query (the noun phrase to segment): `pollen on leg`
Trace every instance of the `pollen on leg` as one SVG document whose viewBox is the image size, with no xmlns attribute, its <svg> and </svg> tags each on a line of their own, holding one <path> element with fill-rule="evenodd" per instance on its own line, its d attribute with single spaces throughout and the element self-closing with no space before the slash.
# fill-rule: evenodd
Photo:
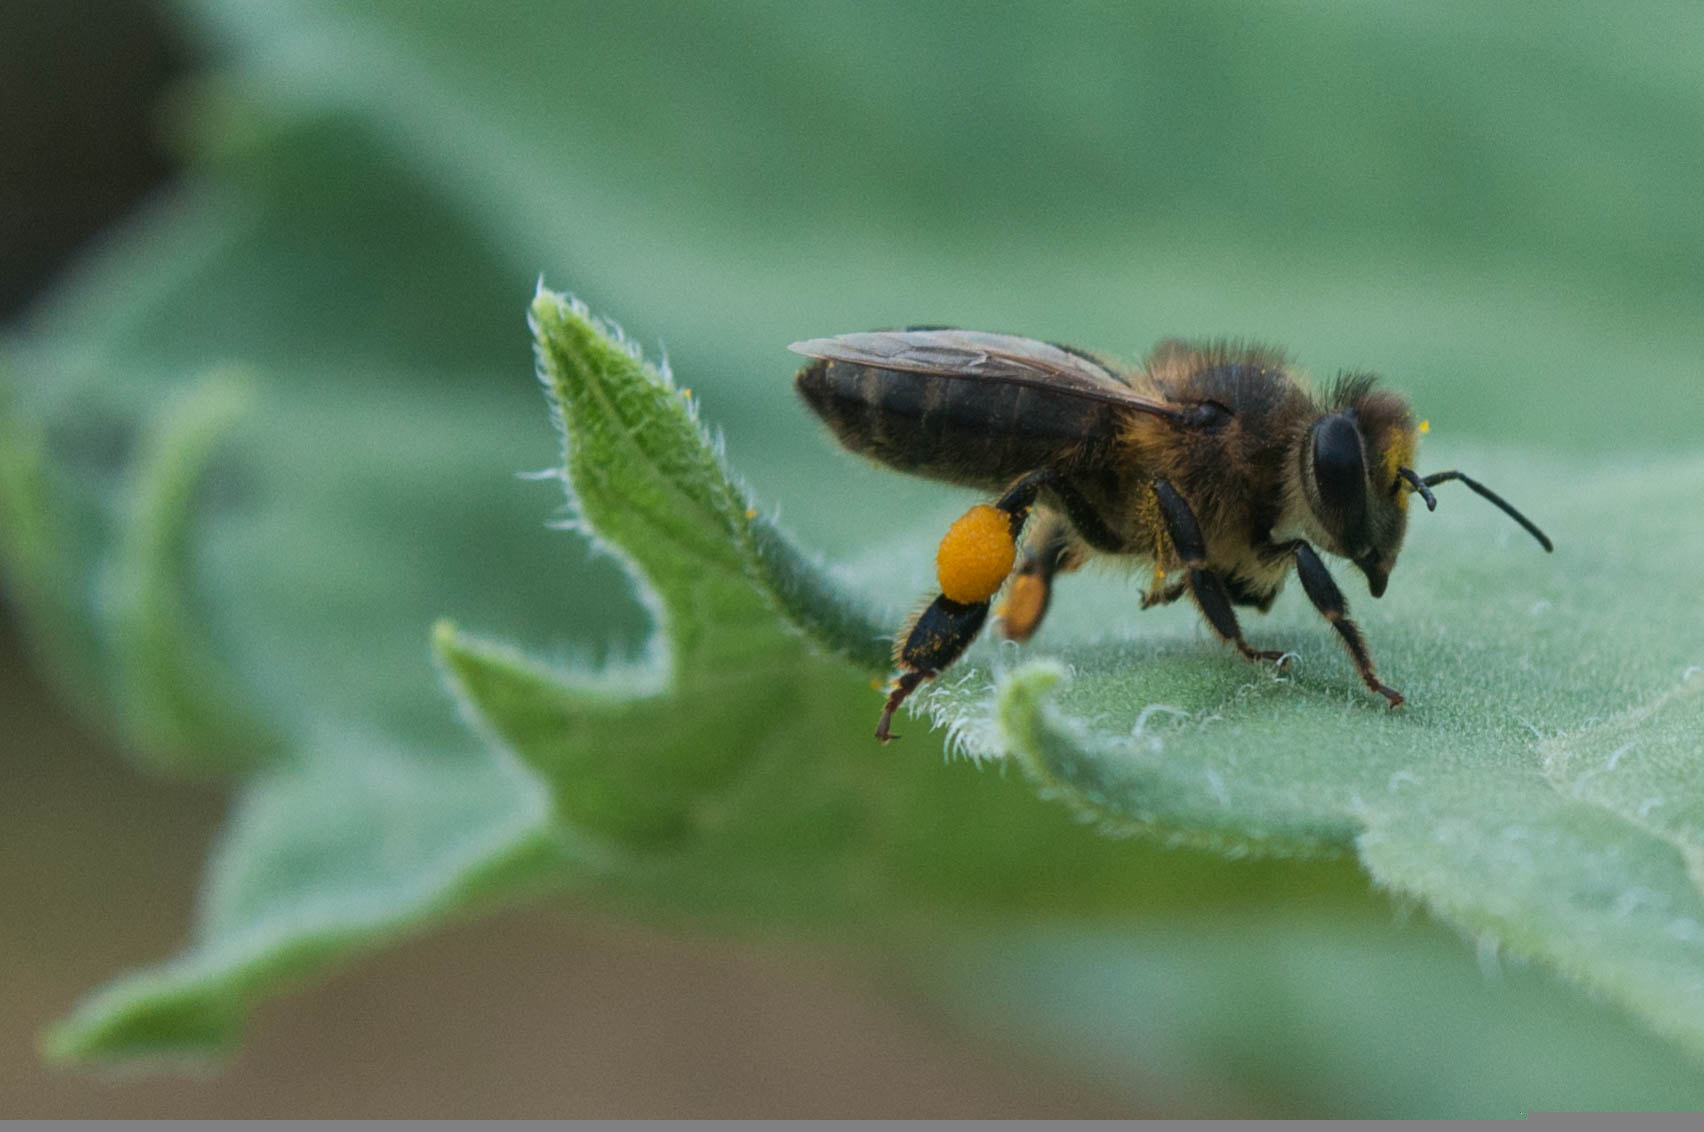
<svg viewBox="0 0 1704 1132">
<path fill-rule="evenodd" d="M 1018 575 L 1014 581 L 1005 601 L 997 611 L 1003 635 L 1010 640 L 1024 642 L 1032 635 L 1045 612 L 1049 596 L 1049 584 L 1038 574 L 1026 572 Z"/>
<path fill-rule="evenodd" d="M 1016 547 L 1011 531 L 1012 517 L 1006 512 L 986 504 L 978 504 L 956 520 L 939 544 L 936 561 L 938 579 L 942 594 L 954 602 L 974 604 L 986 601 L 998 590 L 1012 570 L 1016 555 Z"/>
</svg>

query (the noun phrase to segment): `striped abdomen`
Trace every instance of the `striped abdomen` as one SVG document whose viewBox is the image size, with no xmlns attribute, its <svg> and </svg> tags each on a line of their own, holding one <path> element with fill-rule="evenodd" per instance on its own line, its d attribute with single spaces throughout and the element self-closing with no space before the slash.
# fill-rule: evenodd
<svg viewBox="0 0 1704 1132">
<path fill-rule="evenodd" d="M 992 491 L 1029 471 L 1070 461 L 1107 442 L 1116 432 L 1119 408 L 1074 396 L 1050 395 L 1045 389 L 961 377 L 881 369 L 847 362 L 816 360 L 799 371 L 795 384 L 807 404 L 833 431 L 844 447 L 905 472 Z"/>
</svg>

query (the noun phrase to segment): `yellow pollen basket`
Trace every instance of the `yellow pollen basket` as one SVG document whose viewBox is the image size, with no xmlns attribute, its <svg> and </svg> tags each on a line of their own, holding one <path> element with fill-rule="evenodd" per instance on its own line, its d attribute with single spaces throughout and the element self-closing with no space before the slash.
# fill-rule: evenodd
<svg viewBox="0 0 1704 1132">
<path fill-rule="evenodd" d="M 1016 555 L 1016 546 L 1011 534 L 1011 516 L 987 504 L 977 504 L 955 521 L 939 544 L 936 557 L 937 575 L 942 595 L 963 605 L 985 602 L 998 590 L 1012 570 Z"/>
</svg>

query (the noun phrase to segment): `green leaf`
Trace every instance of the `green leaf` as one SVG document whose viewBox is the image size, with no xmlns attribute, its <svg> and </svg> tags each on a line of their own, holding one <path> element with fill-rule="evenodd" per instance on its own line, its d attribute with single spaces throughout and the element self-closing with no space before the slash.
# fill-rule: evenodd
<svg viewBox="0 0 1704 1132">
<path fill-rule="evenodd" d="M 135 465 L 119 541 L 105 586 L 112 627 L 116 690 L 125 731 L 144 753 L 171 770 L 243 769 L 276 753 L 279 741 L 251 712 L 252 692 L 237 686 L 227 665 L 195 630 L 202 621 L 192 611 L 182 583 L 191 553 L 196 497 L 218 444 L 249 404 L 241 382 L 232 374 L 210 376 L 156 412 Z"/>
<path fill-rule="evenodd" d="M 1417 919 L 1397 920 L 1375 901 L 1327 920 L 1303 906 L 1248 901 L 1232 916 L 1182 910 L 1168 919 L 1096 929 L 1029 928 L 1000 933 L 948 969 L 944 994 L 974 1027 L 1035 1029 L 1037 1045 L 1072 1066 L 1128 1088 L 1139 1097 L 1176 1094 L 1179 1082 L 1191 1083 L 1199 1098 L 1189 1109 L 1218 1115 L 1294 1113 L 1316 1119 L 1411 1113 L 1431 1118 L 1517 1119 L 1536 1111 L 1696 1111 L 1704 1092 L 1680 1053 L 1651 1034 L 1627 1035 L 1616 1012 L 1605 1006 L 1558 999 L 1547 976 L 1481 948 L 1477 955 Z"/>
<path fill-rule="evenodd" d="M 868 669 L 885 672 L 888 652 L 881 629 L 854 599 L 839 592 L 769 523 L 728 475 L 698 420 L 689 389 L 676 390 L 668 375 L 648 367 L 615 330 L 595 323 L 582 305 L 542 290 L 531 307 L 540 375 L 565 442 L 565 481 L 584 528 L 627 559 L 634 577 L 656 595 L 646 601 L 662 615 L 659 628 L 671 655 L 669 677 L 691 695 L 698 680 L 726 681 L 716 674 L 776 654 L 781 632 L 774 614 L 779 613 L 827 648 Z"/>
<path fill-rule="evenodd" d="M 86 712 L 98 713 L 106 708 L 103 663 L 99 644 L 83 609 L 83 596 L 65 581 L 71 574 L 70 502 L 49 453 L 43 424 L 17 406 L 18 392 L 6 373 L 0 372 L 0 513 L 0 555 L 10 597 L 29 614 L 23 626 L 34 654 L 64 694 Z"/>
<path fill-rule="evenodd" d="M 1141 1009 L 1106 954 L 1141 972 L 1194 956 L 1202 1013 L 1148 1014 L 1180 1064 L 1238 1077 L 1262 1050 L 1270 1092 L 1304 1109 L 1339 1090 L 1394 1112 L 1584 1106 L 1696 1097 L 1697 1074 L 1542 980 L 1475 1046 L 1487 996 L 1467 949 L 1416 923 L 1395 943 L 1343 923 L 1390 913 L 1343 862 L 1226 861 L 1159 841 L 1272 854 L 1348 850 L 1491 947 L 1505 938 L 1631 1003 L 1674 972 L 1678 950 L 1653 952 L 1631 828 L 1687 847 L 1689 529 L 1697 462 L 1626 451 L 1694 448 L 1700 350 L 1696 26 L 1583 4 L 1543 21 L 1406 4 L 1267 12 L 1180 3 L 1085 16 L 1042 5 L 971 25 L 953 5 L 836 10 L 740 0 L 692 15 L 667 5 L 199 1 L 182 5 L 220 63 L 220 80 L 191 92 L 200 162 L 188 181 L 54 295 L 8 355 L 0 498 L 8 592 L 61 683 L 123 729 L 205 740 L 250 717 L 278 731 L 284 756 L 244 787 L 187 956 L 98 997 L 54 1038 L 60 1053 L 102 1057 L 224 1043 L 254 1000 L 327 962 L 528 884 L 588 885 L 592 900 L 685 925 L 786 925 L 858 942 L 855 962 L 907 969 L 930 996 L 1015 920 L 1065 937 L 1036 951 L 1026 1004 L 982 1023 L 1095 1064 Z M 1129 585 L 1075 577 L 1028 651 L 984 649 L 923 702 L 967 750 L 1018 752 L 982 769 L 944 763 L 920 723 L 894 751 L 869 742 L 886 616 L 928 586 L 932 541 L 962 502 L 832 452 L 784 386 L 795 337 L 920 320 L 1013 329 L 1134 354 L 1165 333 L 1265 335 L 1317 366 L 1363 365 L 1399 376 L 1448 438 L 1497 438 L 1452 452 L 1556 530 L 1563 550 L 1547 561 L 1465 494 L 1419 525 L 1390 597 L 1356 604 L 1386 676 L 1412 696 L 1396 719 L 1369 705 L 1325 630 L 1297 595 L 1250 631 L 1298 649 L 1303 664 L 1280 685 L 1224 656 L 1184 609 L 1135 616 Z M 542 268 L 664 337 L 765 502 L 744 522 L 745 491 L 691 444 L 648 458 L 614 426 L 599 532 L 646 576 L 652 624 L 616 564 L 543 527 L 549 488 L 512 478 L 549 462 L 549 429 L 522 374 L 519 303 Z M 1583 886 L 1571 869 L 1554 895 L 1488 880 L 1484 823 L 1494 801 L 1575 823 L 1569 800 L 1600 816 L 1607 912 L 1555 907 Z M 180 473 L 143 457 L 191 378 L 235 360 L 253 377 L 253 411 L 229 423 L 191 509 L 150 533 L 131 526 L 146 490 Z M 1271 910 L 1296 904 L 1289 992 L 1273 1009 L 1206 1008 L 1268 962 Z M 699 435 L 677 392 L 615 380 L 667 448 Z M 479 633 L 437 632 L 437 654 L 490 748 L 472 748 L 435 680 L 424 629 L 446 614 Z M 844 564 L 825 572 L 776 533 L 774 514 Z M 212 663 L 238 699 L 180 700 Z M 1015 965 L 991 965 L 962 994 L 994 1003 Z M 112 580 L 143 577 L 160 600 L 113 608 Z M 1559 924 L 1598 926 L 1634 921 L 1558 950 Z M 1382 950 L 1352 971 L 1300 957 Z M 1039 806 L 1021 759 L 1071 806 Z M 581 467 L 573 487 L 589 520 L 597 469 Z M 594 336 L 573 362 L 619 368 Z M 1147 838 L 1095 838 L 1078 814 Z M 1357 1005 L 1382 991 L 1393 1010 L 1369 1023 Z M 1292 1042 L 1296 1016 L 1329 1039 Z M 1406 770 L 1428 788 L 1410 813 Z"/>
<path fill-rule="evenodd" d="M 1072 675 L 1054 661 L 1026 661 L 1005 675 L 983 655 L 917 698 L 975 758 L 1016 757 L 1041 787 L 1107 828 L 1238 855 L 1359 851 L 1376 882 L 1413 896 L 1485 944 L 1548 960 L 1704 1053 L 1704 1003 L 1672 988 L 1701 984 L 1704 897 L 1689 877 L 1688 802 L 1673 772 L 1699 752 L 1697 665 L 1704 639 L 1688 608 L 1685 573 L 1704 550 L 1704 531 L 1666 532 L 1666 517 L 1704 486 L 1704 460 L 1625 466 L 1563 496 L 1564 467 L 1479 454 L 1470 461 L 1552 525 L 1561 550 L 1553 559 L 1527 544 L 1500 514 L 1461 493 L 1416 536 L 1393 596 L 1363 621 L 1391 680 L 1399 670 L 1411 704 L 1394 715 L 1360 689 L 1319 617 L 1292 599 L 1271 630 L 1301 653 L 1295 674 L 1278 677 L 1235 661 L 1174 615 L 1158 637 L 1110 610 L 1134 608 L 1129 593 L 1091 585 L 1036 651 L 1063 653 Z M 441 635 L 439 644 L 467 699 L 500 737 L 556 785 L 559 809 L 569 821 L 621 839 L 682 837 L 707 789 L 726 788 L 778 731 L 796 742 L 835 720 L 781 707 L 806 702 L 792 675 L 812 664 L 766 608 L 776 564 L 753 551 L 754 510 L 721 468 L 684 398 L 569 301 L 545 293 L 533 304 L 542 377 L 565 426 L 569 483 L 581 517 L 655 586 L 654 608 L 671 638 L 657 693 L 618 699 L 586 677 L 556 679 L 520 659 Z M 878 634 L 872 623 L 845 635 L 842 609 L 801 602 L 784 608 L 794 625 L 828 647 L 847 651 Z M 1643 554 L 1593 544 L 1589 532 L 1629 508 L 1645 522 L 1623 530 Z M 1621 770 L 1619 810 L 1570 784 Z M 1607 749 L 1614 764 L 1582 772 L 1571 763 Z M 1636 609 L 1617 599 L 1626 586 L 1653 597 Z M 1648 727 L 1655 747 L 1647 759 L 1629 757 Z M 793 553 L 782 560 L 793 574 L 807 566 Z"/>
<path fill-rule="evenodd" d="M 261 997 L 351 954 L 529 887 L 558 882 L 575 853 L 546 821 L 547 803 L 536 782 L 514 764 L 476 752 L 421 754 L 351 728 L 295 753 L 288 763 L 264 771 L 246 787 L 217 853 L 188 950 L 168 963 L 126 976 L 92 995 L 46 1034 L 43 1050 L 54 1059 L 88 1061 L 209 1055 L 232 1047 L 251 1006 Z"/>
<path fill-rule="evenodd" d="M 253 690 L 242 686 L 228 660 L 203 631 L 205 624 L 189 581 L 200 519 L 220 486 L 210 472 L 232 426 L 247 408 L 246 384 L 230 373 L 216 373 L 191 386 L 170 392 L 143 418 L 133 462 L 111 482 L 115 515 L 101 516 L 69 481 L 63 452 L 53 453 L 43 422 L 19 408 L 0 412 L 0 549 L 34 644 L 69 696 L 124 737 L 131 750 L 160 770 L 189 773 L 247 770 L 276 753 L 278 738 L 252 707 Z"/>
<path fill-rule="evenodd" d="M 1689 140 L 1704 86 L 1690 64 L 1702 31 L 1659 6 L 1562 4 L 1537 23 L 1494 9 L 1439 8 L 1390 0 L 1348 7 L 1263 9 L 1179 1 L 1062 13 L 1047 4 L 1009 6 L 998 19 L 967 22 L 957 4 L 889 0 L 838 10 L 746 0 L 686 11 L 670 3 L 520 2 L 478 11 L 454 3 L 194 0 L 184 5 L 269 104 L 297 114 L 345 109 L 535 272 L 574 270 L 581 295 L 602 309 L 642 311 L 682 368 L 709 378 L 744 411 L 722 416 L 753 480 L 813 451 L 812 434 L 763 412 L 786 343 L 807 334 L 931 321 L 1031 332 L 1133 356 L 1167 334 L 1270 336 L 1315 364 L 1400 372 L 1439 424 L 1488 436 L 1594 448 L 1687 443 L 1704 391 L 1675 379 L 1704 349 L 1704 280 L 1682 250 L 1704 241 L 1692 189 L 1704 167 Z M 1597 411 L 1604 373 L 1628 403 L 1674 402 L 1678 412 L 1637 416 Z M 801 498 L 782 500 L 797 529 L 817 540 Z M 1626 169 L 1642 170 L 1631 201 Z"/>
<path fill-rule="evenodd" d="M 879 627 L 808 573 L 798 552 L 769 525 L 724 472 L 688 396 L 578 305 L 542 291 L 531 308 L 542 380 L 565 441 L 565 478 L 578 525 L 626 563 L 658 625 L 648 669 L 555 679 L 502 652 L 461 641 L 447 626 L 439 629 L 438 648 L 463 695 L 519 755 L 555 786 L 559 813 L 576 827 L 636 844 L 678 837 L 709 793 L 732 782 L 758 750 L 746 737 L 771 734 L 782 717 L 799 742 L 833 720 L 811 713 L 805 685 L 816 676 L 802 640 L 787 631 L 778 614 L 792 617 L 871 671 L 886 665 Z"/>
<path fill-rule="evenodd" d="M 1321 624 L 1295 595 L 1273 625 L 1249 629 L 1302 654 L 1295 674 L 1279 677 L 1231 662 L 1217 646 L 1164 636 L 1074 644 L 1047 639 L 1072 665 L 1028 661 L 1001 675 L 984 663 L 928 705 L 960 723 L 979 719 L 993 696 L 1000 726 L 981 754 L 1013 753 L 1044 789 L 1105 826 L 1238 853 L 1299 853 L 1354 847 L 1377 884 L 1414 897 L 1483 945 L 1538 958 L 1625 1006 L 1704 1056 L 1704 908 L 1698 764 L 1704 760 L 1704 633 L 1690 591 L 1704 530 L 1674 521 L 1704 489 L 1704 459 L 1677 459 L 1600 469 L 1591 485 L 1570 482 L 1566 467 L 1534 458 L 1494 462 L 1482 455 L 1472 461 L 1554 527 L 1556 558 L 1541 556 L 1491 510 L 1456 496 L 1440 506 L 1440 531 L 1418 530 L 1385 603 L 1358 605 L 1385 677 L 1409 693 L 1409 705 L 1393 715 L 1362 691 Z"/>
<path fill-rule="evenodd" d="M 642 623 L 616 567 L 578 552 L 545 526 L 550 495 L 514 476 L 549 459 L 551 430 L 526 379 L 502 380 L 500 358 L 518 330 L 530 273 L 505 271 L 467 226 L 336 122 L 261 130 L 244 155 L 276 178 L 188 191 L 147 215 L 40 313 L 28 339 L 7 341 L 9 382 L 0 465 L 0 545 L 6 548 L 8 595 L 64 684 L 135 751 L 194 751 L 173 768 L 245 772 L 230 825 L 212 852 L 201 914 L 184 955 L 97 992 L 49 1037 L 51 1053 L 84 1061 L 226 1048 L 253 1002 L 339 960 L 535 884 L 558 884 L 573 874 L 538 781 L 464 731 L 437 678 L 426 636 L 434 618 L 453 610 L 502 632 L 526 628 L 565 584 L 600 614 L 596 624 L 618 642 Z M 188 380 L 233 357 L 244 359 L 242 390 Z M 345 262 L 352 241 L 369 253 Z"/>
<path fill-rule="evenodd" d="M 319 121 L 263 130 L 243 156 L 266 176 L 198 185 L 159 203 L 39 311 L 28 338 L 8 340 L 10 459 L 21 467 L 17 498 L 43 517 L 5 528 L 31 540 L 31 570 L 44 584 L 18 592 L 28 626 L 56 619 L 44 642 L 86 641 L 77 688 L 117 722 L 137 710 L 120 658 L 140 647 L 109 594 L 135 585 L 138 552 L 158 548 L 156 584 L 190 615 L 184 630 L 216 651 L 255 716 L 289 736 L 348 719 L 433 747 L 466 741 L 421 640 L 435 618 L 453 612 L 501 633 L 523 633 L 568 583 L 584 600 L 574 616 L 590 648 L 641 640 L 643 621 L 613 563 L 562 550 L 563 537 L 545 528 L 552 491 L 516 482 L 515 473 L 549 464 L 555 447 L 513 343 L 535 270 L 512 268 L 461 218 L 342 123 Z M 174 428 L 166 416 L 193 400 L 192 383 L 239 358 L 248 408 L 224 422 L 207 481 L 151 440 Z M 149 476 L 194 479 L 200 486 L 170 512 L 187 544 L 134 527 Z M 231 743 L 221 748 L 236 767 L 253 756 Z"/>
<path fill-rule="evenodd" d="M 521 756 L 552 789 L 517 810 L 480 761 L 446 763 L 441 774 L 372 740 L 326 745 L 325 754 L 258 779 L 227 844 L 197 946 L 179 961 L 103 991 L 49 1038 L 59 1056 L 181 1052 L 229 1041 L 247 1005 L 279 980 L 525 881 L 574 880 L 649 914 L 817 923 L 883 914 L 897 940 L 915 916 L 984 917 L 1000 907 L 1086 911 L 1136 898 L 1156 909 L 1154 883 L 1129 845 L 1086 836 L 1053 810 L 1025 801 L 1017 779 L 943 772 L 932 758 L 895 760 L 865 736 L 878 698 L 855 673 L 875 656 L 864 642 L 877 631 L 850 596 L 825 604 L 777 595 L 840 592 L 776 534 L 753 539 L 753 507 L 721 467 L 685 396 L 569 303 L 544 294 L 534 304 L 542 374 L 567 434 L 568 479 L 581 523 L 603 523 L 615 533 L 608 548 L 653 579 L 651 608 L 687 648 L 658 640 L 652 664 L 592 673 L 561 671 L 440 626 L 436 645 L 465 705 L 494 738 Z M 1217 689 L 1245 699 L 1250 671 L 1193 641 L 1169 644 L 1171 693 Z M 1013 679 L 999 709 L 1008 735 L 1046 715 L 1036 677 Z M 1351 723 L 1389 724 L 1339 672 L 1323 696 Z M 977 699 L 970 680 L 934 692 L 931 710 L 949 714 L 957 698 Z M 973 752 L 991 734 L 982 718 L 952 716 Z M 1201 899 L 1173 856 L 1175 899 Z M 349 791 L 351 778 L 383 786 L 379 796 Z M 1232 1024 L 1211 1014 L 1200 1023 L 1215 1032 Z M 1062 624 L 1086 614 L 1062 603 Z M 1299 891 L 1293 881 L 1276 890 L 1287 901 Z M 1164 800 L 1153 828 L 1165 835 Z M 1296 839 L 1307 850 L 1332 838 Z"/>
<path fill-rule="evenodd" d="M 769 523 L 726 472 L 687 395 L 579 304 L 541 291 L 532 308 L 541 380 L 565 435 L 565 475 L 575 519 L 627 564 L 659 626 L 646 664 L 597 672 L 563 670 L 440 625 L 437 648 L 468 715 L 552 785 L 557 815 L 571 829 L 600 838 L 618 855 L 609 867 L 627 880 L 624 899 L 725 917 L 841 914 L 883 892 L 890 907 L 944 882 L 961 888 L 954 898 L 975 906 L 977 883 L 963 874 L 961 854 L 983 855 L 986 831 L 1004 819 L 1011 849 L 1044 850 L 1071 836 L 1069 825 L 1033 817 L 1008 787 L 998 803 L 976 797 L 977 826 L 962 846 L 935 826 L 974 803 L 927 759 L 894 764 L 868 736 L 869 676 L 887 667 L 888 634 Z M 1105 880 L 1096 869 L 1087 887 L 1056 884 L 1033 898 L 1068 904 Z"/>
</svg>

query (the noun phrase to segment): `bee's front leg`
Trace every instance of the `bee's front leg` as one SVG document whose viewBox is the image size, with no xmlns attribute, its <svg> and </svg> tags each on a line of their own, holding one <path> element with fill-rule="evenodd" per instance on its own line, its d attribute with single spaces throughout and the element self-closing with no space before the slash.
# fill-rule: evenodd
<svg viewBox="0 0 1704 1132">
<path fill-rule="evenodd" d="M 1341 637 L 1358 673 L 1368 688 L 1384 696 L 1392 710 L 1401 706 L 1406 701 L 1400 692 L 1382 683 L 1377 676 L 1366 644 L 1357 626 L 1349 617 L 1346 600 L 1317 554 L 1307 542 L 1299 540 L 1290 545 L 1295 556 L 1298 575 L 1310 600 Z"/>
<path fill-rule="evenodd" d="M 1271 660 L 1283 666 L 1287 655 L 1279 650 L 1255 650 L 1243 636 L 1229 596 L 1221 580 L 1207 565 L 1207 552 L 1197 519 L 1188 504 L 1167 480 L 1154 480 L 1153 489 L 1168 533 L 1186 574 L 1188 586 L 1203 614 L 1215 631 L 1249 660 Z"/>
<path fill-rule="evenodd" d="M 1055 475 L 1046 469 L 1027 474 L 1011 485 L 993 505 L 977 504 L 954 522 L 937 550 L 937 574 L 942 592 L 920 612 L 896 641 L 895 665 L 902 670 L 887 699 L 874 735 L 884 743 L 896 737 L 891 731 L 891 721 L 898 708 L 916 688 L 955 661 L 974 640 L 986 621 L 991 599 L 1012 572 L 1017 552 L 1017 542 L 1038 493 Z"/>
</svg>

